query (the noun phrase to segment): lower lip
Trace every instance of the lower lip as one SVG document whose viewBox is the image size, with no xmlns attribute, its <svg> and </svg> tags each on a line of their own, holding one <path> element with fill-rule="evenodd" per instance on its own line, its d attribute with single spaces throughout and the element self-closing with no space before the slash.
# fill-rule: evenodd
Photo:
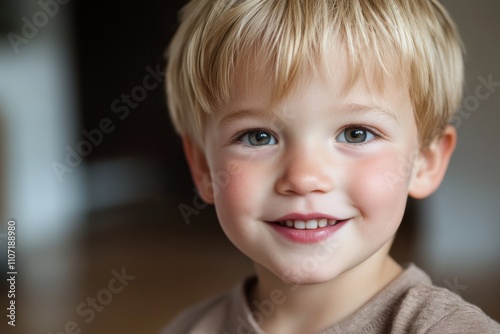
<svg viewBox="0 0 500 334">
<path fill-rule="evenodd" d="M 325 240 L 332 236 L 337 231 L 345 225 L 349 220 L 344 220 L 332 226 L 328 226 L 323 228 L 311 229 L 296 229 L 285 226 L 275 223 L 269 223 L 274 230 L 282 236 L 288 240 L 297 243 L 308 244 L 312 244 L 320 242 Z"/>
</svg>

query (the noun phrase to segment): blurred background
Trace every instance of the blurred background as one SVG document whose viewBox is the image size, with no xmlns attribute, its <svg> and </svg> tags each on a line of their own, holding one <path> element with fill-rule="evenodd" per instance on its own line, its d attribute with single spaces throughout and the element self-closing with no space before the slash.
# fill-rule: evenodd
<svg viewBox="0 0 500 334">
<path fill-rule="evenodd" d="M 80 328 L 83 333 L 156 333 L 178 312 L 189 304 L 230 287 L 252 271 L 251 265 L 224 237 L 216 221 L 213 208 L 201 206 L 190 179 L 178 139 L 168 119 L 163 86 L 163 52 L 177 25 L 177 13 L 185 1 L 138 1 L 0 0 L 0 266 L 2 278 L 0 308 L 6 310 L 7 221 L 16 220 L 17 236 L 16 328 L 7 326 L 5 314 L 1 316 L 1 333 L 68 333 Z M 459 133 L 459 143 L 446 179 L 436 194 L 423 201 L 411 201 L 393 251 L 394 257 L 401 262 L 414 262 L 429 273 L 436 284 L 450 288 L 500 322 L 500 195 L 500 153 L 496 125 L 500 123 L 500 19 L 500 2 L 492 0 L 448 0 L 443 2 L 457 22 L 467 49 L 466 64 L 467 87 L 461 112 L 454 121 Z"/>
</svg>

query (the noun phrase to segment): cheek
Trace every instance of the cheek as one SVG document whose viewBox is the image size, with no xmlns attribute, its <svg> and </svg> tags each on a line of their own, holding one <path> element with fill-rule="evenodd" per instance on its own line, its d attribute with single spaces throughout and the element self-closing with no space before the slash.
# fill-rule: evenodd
<svg viewBox="0 0 500 334">
<path fill-rule="evenodd" d="M 406 160 L 403 155 L 388 152 L 380 154 L 373 158 L 365 159 L 356 163 L 352 170 L 352 177 L 350 186 L 351 192 L 350 196 L 353 203 L 361 212 L 369 228 L 376 228 L 378 232 L 385 228 L 392 230 L 398 226 L 402 218 L 406 204 L 408 192 L 408 185 L 410 178 L 411 170 L 405 163 Z"/>
<path fill-rule="evenodd" d="M 263 175 L 255 165 L 250 162 L 238 162 L 230 161 L 220 165 L 218 171 L 212 175 L 214 187 L 215 203 L 222 224 L 229 220 L 230 221 L 240 220 L 253 212 L 253 208 L 262 201 L 265 193 L 265 187 L 263 184 Z"/>
<path fill-rule="evenodd" d="M 258 245 L 262 241 L 260 231 L 261 225 L 252 223 L 260 218 L 264 204 L 269 197 L 269 177 L 266 178 L 263 170 L 254 162 L 243 162 L 239 161 L 236 163 L 221 163 L 218 173 L 225 176 L 225 182 L 219 187 L 214 199 L 215 206 L 219 222 L 221 227 L 231 242 L 243 253 L 255 260 L 259 257 L 260 251 Z"/>
</svg>

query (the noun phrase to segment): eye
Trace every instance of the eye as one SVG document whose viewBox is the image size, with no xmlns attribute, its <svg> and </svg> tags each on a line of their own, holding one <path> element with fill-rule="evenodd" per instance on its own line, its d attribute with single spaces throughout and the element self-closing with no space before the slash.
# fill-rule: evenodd
<svg viewBox="0 0 500 334">
<path fill-rule="evenodd" d="M 266 131 L 262 130 L 250 130 L 239 137 L 238 140 L 250 146 L 255 146 L 276 145 L 277 141 L 273 135 Z"/>
<path fill-rule="evenodd" d="M 377 137 L 370 131 L 363 127 L 359 126 L 351 126 L 346 128 L 337 136 L 336 141 L 339 142 L 344 143 L 359 144 L 367 142 L 372 140 Z"/>
</svg>

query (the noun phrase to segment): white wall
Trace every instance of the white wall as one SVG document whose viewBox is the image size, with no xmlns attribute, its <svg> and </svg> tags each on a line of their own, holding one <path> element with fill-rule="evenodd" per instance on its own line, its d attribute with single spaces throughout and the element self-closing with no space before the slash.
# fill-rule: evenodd
<svg viewBox="0 0 500 334">
<path fill-rule="evenodd" d="M 8 218 L 13 218 L 17 221 L 20 244 L 28 248 L 34 248 L 67 239 L 69 235 L 79 227 L 79 214 L 83 208 L 84 193 L 83 184 L 83 166 L 75 169 L 73 173 L 60 182 L 50 166 L 53 161 L 65 162 L 65 146 L 74 143 L 78 137 L 77 108 L 75 96 L 76 88 L 69 32 L 68 11 L 62 6 L 53 17 L 45 13 L 46 24 L 39 27 L 37 33 L 30 38 L 25 38 L 26 43 L 19 44 L 14 47 L 5 37 L 0 44 L 0 122 L 2 134 L 2 177 L 4 186 L 2 190 L 3 203 L 0 224 L 5 224 Z M 33 22 L 33 16 L 43 11 L 36 2 L 20 1 L 15 3 L 20 8 L 16 22 L 23 26 L 23 16 Z M 24 38 L 22 31 L 12 31 Z"/>
</svg>

